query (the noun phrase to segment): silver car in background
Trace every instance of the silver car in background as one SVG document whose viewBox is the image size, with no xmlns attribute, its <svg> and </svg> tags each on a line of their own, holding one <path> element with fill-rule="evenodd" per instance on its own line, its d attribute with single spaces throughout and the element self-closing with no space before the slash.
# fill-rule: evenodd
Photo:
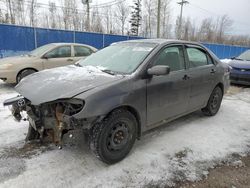
<svg viewBox="0 0 250 188">
<path fill-rule="evenodd" d="M 32 51 L 25 55 L 13 57 L 4 58 L 0 60 L 0 79 L 8 83 L 18 83 L 23 78 L 31 74 L 42 70 L 47 69 L 64 66 L 73 64 L 77 61 L 86 57 L 97 51 L 97 49 L 91 46 L 75 43 L 51 43 L 40 47 Z"/>
</svg>

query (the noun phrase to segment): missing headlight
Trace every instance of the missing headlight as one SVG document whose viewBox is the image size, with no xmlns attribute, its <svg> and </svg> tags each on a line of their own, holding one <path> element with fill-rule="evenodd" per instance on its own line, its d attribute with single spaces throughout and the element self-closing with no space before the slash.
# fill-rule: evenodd
<svg viewBox="0 0 250 188">
<path fill-rule="evenodd" d="M 70 99 L 68 100 L 62 101 L 58 103 L 57 108 L 61 108 L 57 110 L 61 111 L 60 112 L 66 115 L 67 115 L 71 116 L 76 114 L 80 112 L 83 109 L 84 105 L 84 101 L 76 99 Z"/>
</svg>

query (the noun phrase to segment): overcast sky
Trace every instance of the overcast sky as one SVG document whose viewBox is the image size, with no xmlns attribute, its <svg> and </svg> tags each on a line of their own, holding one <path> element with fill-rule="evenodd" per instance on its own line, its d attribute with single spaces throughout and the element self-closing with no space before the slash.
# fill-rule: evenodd
<svg viewBox="0 0 250 188">
<path fill-rule="evenodd" d="M 219 16 L 226 14 L 232 19 L 234 23 L 232 29 L 233 30 L 227 34 L 245 34 L 250 35 L 250 0 L 187 0 L 191 3 L 185 5 L 183 15 L 185 17 L 189 17 L 197 23 L 199 24 L 203 18 L 212 17 L 215 19 Z M 171 0 L 171 8 L 172 22 L 174 25 L 176 18 L 180 12 L 180 6 L 176 3 L 182 0 Z M 92 0 L 92 4 L 102 4 L 108 2 L 112 2 L 115 0 Z M 38 2 L 48 3 L 49 0 L 38 0 Z M 77 0 L 79 3 L 79 8 L 82 8 L 81 0 Z M 128 3 L 130 3 L 134 0 L 127 0 Z M 55 0 L 57 3 L 62 1 L 60 0 Z"/>
</svg>

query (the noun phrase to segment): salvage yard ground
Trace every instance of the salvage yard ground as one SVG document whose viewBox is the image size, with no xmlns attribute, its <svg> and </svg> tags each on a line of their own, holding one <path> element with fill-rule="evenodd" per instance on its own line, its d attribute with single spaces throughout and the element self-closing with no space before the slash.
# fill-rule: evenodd
<svg viewBox="0 0 250 188">
<path fill-rule="evenodd" d="M 23 188 L 32 187 L 138 187 L 166 187 L 170 186 L 185 187 L 231 187 L 235 186 L 240 187 L 249 187 L 250 160 L 247 156 L 250 151 L 250 88 L 246 88 L 235 86 L 231 87 L 229 92 L 224 98 L 221 109 L 215 117 L 205 117 L 199 112 L 193 113 L 147 133 L 136 143 L 128 157 L 118 164 L 108 166 L 96 159 L 89 151 L 82 133 L 75 133 L 71 139 L 66 134 L 65 145 L 61 151 L 52 144 L 29 143 L 25 144 L 24 140 L 28 126 L 27 122 L 18 123 L 13 120 L 7 107 L 2 107 L 2 102 L 9 97 L 16 95 L 12 85 L 8 85 L 0 82 L 0 187 L 4 187 L 8 188 L 15 187 Z M 191 182 L 203 180 L 197 183 Z"/>
</svg>

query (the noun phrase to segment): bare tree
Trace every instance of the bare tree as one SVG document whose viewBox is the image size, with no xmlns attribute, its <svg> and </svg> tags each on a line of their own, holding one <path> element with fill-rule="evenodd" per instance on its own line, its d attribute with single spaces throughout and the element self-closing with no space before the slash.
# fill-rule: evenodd
<svg viewBox="0 0 250 188">
<path fill-rule="evenodd" d="M 51 28 L 56 28 L 56 14 L 57 10 L 55 2 L 53 2 L 49 1 L 49 10 L 50 16 L 49 14 L 49 19 L 51 23 L 49 24 Z"/>
<path fill-rule="evenodd" d="M 63 17 L 64 29 L 66 29 L 66 30 L 70 28 L 70 15 L 71 17 L 70 12 L 69 6 L 70 4 L 68 0 L 64 0 L 62 3 L 62 7 L 61 5 L 62 9 Z"/>
<path fill-rule="evenodd" d="M 97 8 L 92 12 L 92 16 L 91 16 L 92 18 L 91 31 L 98 32 L 102 32 L 104 31 L 102 23 L 101 19 L 102 20 L 100 15 L 99 12 L 98 8 Z"/>
<path fill-rule="evenodd" d="M 5 23 L 5 18 L 1 9 L 0 7 L 0 23 Z"/>
<path fill-rule="evenodd" d="M 231 27 L 233 23 L 233 21 L 226 15 L 224 15 L 220 17 L 219 20 L 219 24 L 217 36 L 217 42 L 222 43 L 224 39 L 224 37 L 226 33 L 227 32 L 228 32 Z"/>
<path fill-rule="evenodd" d="M 113 34 L 113 22 L 112 17 L 113 17 L 112 13 L 112 9 L 108 7 L 104 9 L 104 14 L 102 15 L 106 15 L 104 17 L 104 21 L 106 25 L 106 33 Z"/>
<path fill-rule="evenodd" d="M 121 34 L 124 35 L 125 24 L 127 19 L 129 15 L 129 8 L 125 2 L 124 2 L 117 4 L 117 12 L 115 14 L 118 19 L 119 20 L 121 24 L 120 23 L 121 27 Z"/>
<path fill-rule="evenodd" d="M 200 26 L 199 32 L 197 34 L 198 39 L 202 41 L 214 41 L 215 35 L 216 35 L 215 28 L 216 27 L 212 18 L 206 18 L 202 20 L 202 22 Z"/>
<path fill-rule="evenodd" d="M 8 10 L 8 15 L 10 15 L 10 22 L 11 24 L 15 24 L 15 12 L 13 6 L 13 1 L 11 0 L 6 0 L 6 6 Z"/>
<path fill-rule="evenodd" d="M 37 2 L 37 0 L 31 0 L 30 3 L 30 8 L 29 6 L 30 10 L 30 16 L 29 14 L 30 18 L 30 26 L 33 26 L 31 27 L 35 26 L 36 22 L 36 11 L 38 7 Z"/>
<path fill-rule="evenodd" d="M 144 19 L 142 20 L 143 26 L 145 32 L 144 36 L 146 37 L 150 37 L 151 38 L 153 34 L 152 29 L 152 16 L 153 18 L 154 7 L 152 7 L 156 4 L 153 4 L 152 0 L 145 0 L 144 3 L 144 12 L 143 10 L 144 14 L 143 17 Z"/>
<path fill-rule="evenodd" d="M 17 1 L 14 5 L 16 20 L 17 24 L 21 25 L 25 25 L 25 11 L 24 0 L 17 0 Z"/>
<path fill-rule="evenodd" d="M 161 1 L 161 30 L 160 28 L 161 33 L 161 37 L 165 38 L 169 38 L 170 36 L 171 31 L 170 16 L 170 0 L 163 0 L 165 1 Z"/>
</svg>

